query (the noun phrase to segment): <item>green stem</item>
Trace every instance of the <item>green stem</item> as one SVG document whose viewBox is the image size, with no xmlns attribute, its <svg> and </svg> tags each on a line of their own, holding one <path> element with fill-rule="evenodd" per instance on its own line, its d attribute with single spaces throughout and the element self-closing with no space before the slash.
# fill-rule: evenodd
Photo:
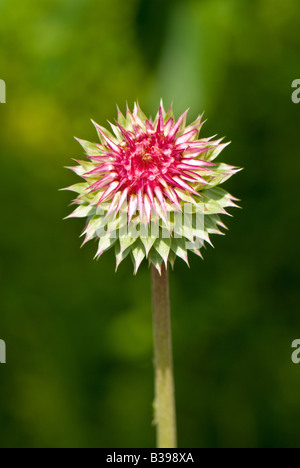
<svg viewBox="0 0 300 468">
<path fill-rule="evenodd" d="M 171 326 L 170 308 L 169 279 L 168 271 L 163 267 L 161 277 L 153 265 L 152 266 L 152 283 L 153 305 L 154 341 L 154 356 L 155 378 L 155 423 L 157 426 L 157 444 L 158 448 L 176 448 L 177 445 L 175 403 L 173 369 L 172 349 Z"/>
</svg>

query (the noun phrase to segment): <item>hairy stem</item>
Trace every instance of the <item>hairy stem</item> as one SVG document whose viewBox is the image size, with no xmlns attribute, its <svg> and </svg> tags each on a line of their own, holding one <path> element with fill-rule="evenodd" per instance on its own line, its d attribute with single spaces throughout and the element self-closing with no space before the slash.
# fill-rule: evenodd
<svg viewBox="0 0 300 468">
<path fill-rule="evenodd" d="M 155 423 L 157 427 L 157 444 L 158 448 L 176 448 L 177 444 L 175 402 L 174 382 L 173 373 L 172 345 L 170 307 L 169 280 L 168 271 L 163 267 L 161 277 L 153 265 L 152 266 L 152 283 L 153 305 L 154 341 L 154 356 L 155 378 Z"/>
</svg>

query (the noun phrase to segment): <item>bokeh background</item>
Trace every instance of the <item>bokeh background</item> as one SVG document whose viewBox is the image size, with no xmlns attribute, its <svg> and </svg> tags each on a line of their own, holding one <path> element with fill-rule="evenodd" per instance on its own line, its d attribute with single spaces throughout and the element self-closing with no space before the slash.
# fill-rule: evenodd
<svg viewBox="0 0 300 468">
<path fill-rule="evenodd" d="M 114 274 L 114 252 L 106 253 L 99 262 L 91 261 L 96 249 L 93 244 L 80 249 L 83 220 L 62 221 L 70 211 L 71 194 L 57 190 L 78 181 L 75 175 L 62 168 L 83 154 L 73 135 L 94 141 L 96 136 L 90 117 L 103 125 L 116 116 L 116 103 L 124 110 L 126 101 L 131 105 L 137 98 L 147 114 L 155 115 L 161 96 L 168 106 L 173 100 L 177 116 L 189 106 L 191 120 L 204 110 L 208 119 L 202 135 L 223 134 L 233 142 L 222 155 L 225 162 L 246 168 L 226 184 L 226 188 L 241 199 L 243 210 L 233 210 L 234 218 L 227 218 L 228 236 L 214 239 L 215 249 L 207 248 L 204 262 L 191 257 L 191 270 L 179 261 L 171 278 L 175 371 L 180 447 L 300 447 L 300 367 L 291 362 L 291 341 L 300 337 L 299 296 L 299 139 L 300 107 L 291 102 L 291 82 L 299 77 L 300 40 L 299 29 L 300 5 L 298 0 L 40 0 L 0 0 L 0 78 L 7 82 L 7 104 L 0 104 L 1 202 L 0 250 L 1 254 L 0 336 L 7 344 L 7 365 L 0 365 L 0 447 L 155 447 L 155 430 L 151 424 L 153 392 L 151 300 L 149 272 L 146 264 L 134 278 L 130 259 Z"/>
</svg>

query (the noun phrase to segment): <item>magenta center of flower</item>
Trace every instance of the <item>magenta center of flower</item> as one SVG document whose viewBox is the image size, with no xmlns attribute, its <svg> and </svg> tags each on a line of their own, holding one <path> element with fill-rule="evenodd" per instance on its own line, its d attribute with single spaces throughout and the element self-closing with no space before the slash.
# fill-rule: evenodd
<svg viewBox="0 0 300 468">
<path fill-rule="evenodd" d="M 141 217 L 145 210 L 149 222 L 152 209 L 156 212 L 156 204 L 159 204 L 164 214 L 166 214 L 166 201 L 167 199 L 181 211 L 181 200 L 186 201 L 187 196 L 200 196 L 198 191 L 200 184 L 204 186 L 208 183 L 202 175 L 203 171 L 207 173 L 214 164 L 198 158 L 202 154 L 208 151 L 208 140 L 196 140 L 195 137 L 202 127 L 200 116 L 194 125 L 182 129 L 187 112 L 183 114 L 176 123 L 172 117 L 164 119 L 164 112 L 161 107 L 156 121 L 148 120 L 142 121 L 138 115 L 127 112 L 132 124 L 127 123 L 130 130 L 117 122 L 117 128 L 112 126 L 117 139 L 108 137 L 106 130 L 96 124 L 102 144 L 98 146 L 102 153 L 89 158 L 96 161 L 96 167 L 87 173 L 85 177 L 99 178 L 89 188 L 89 193 L 99 191 L 103 192 L 97 202 L 99 206 L 104 200 L 112 200 L 110 210 L 114 210 L 114 203 L 118 203 L 117 212 L 127 197 L 129 198 L 129 213 L 131 218 L 138 205 Z M 214 142 L 210 144 L 213 148 L 218 142 Z"/>
<path fill-rule="evenodd" d="M 174 144 L 168 142 L 164 134 L 152 134 L 139 137 L 130 145 L 128 144 L 123 150 L 123 163 L 120 167 L 119 174 L 122 179 L 126 178 L 132 185 L 132 189 L 135 185 L 140 186 L 150 181 L 155 181 L 159 176 L 163 176 L 170 170 L 175 161 L 175 159 L 180 160 L 181 156 L 179 152 L 175 150 Z"/>
</svg>

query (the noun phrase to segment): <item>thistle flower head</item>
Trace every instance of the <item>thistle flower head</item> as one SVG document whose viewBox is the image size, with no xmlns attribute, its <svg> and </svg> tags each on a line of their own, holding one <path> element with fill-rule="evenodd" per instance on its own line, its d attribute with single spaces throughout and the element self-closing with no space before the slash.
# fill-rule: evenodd
<svg viewBox="0 0 300 468">
<path fill-rule="evenodd" d="M 87 217 L 84 243 L 95 238 L 99 240 L 97 259 L 106 251 L 115 245 L 117 266 L 131 253 L 136 272 L 145 257 L 160 271 L 163 263 L 173 265 L 177 256 L 188 262 L 188 249 L 201 257 L 201 249 L 205 242 L 211 243 L 209 235 L 214 233 L 221 234 L 220 227 L 224 227 L 218 215 L 226 212 L 225 207 L 235 206 L 234 197 L 217 187 L 239 170 L 232 166 L 212 162 L 227 145 L 212 138 L 198 138 L 203 123 L 201 115 L 193 124 L 186 125 L 187 111 L 176 121 L 171 107 L 167 113 L 161 103 L 158 113 L 154 121 L 146 117 L 136 103 L 132 112 L 127 108 L 126 117 L 118 109 L 118 118 L 115 124 L 110 124 L 113 133 L 93 122 L 100 140 L 99 144 L 77 139 L 86 152 L 87 160 L 77 161 L 78 165 L 70 169 L 83 178 L 84 182 L 67 188 L 79 194 L 74 203 L 78 206 L 69 217 Z"/>
</svg>

